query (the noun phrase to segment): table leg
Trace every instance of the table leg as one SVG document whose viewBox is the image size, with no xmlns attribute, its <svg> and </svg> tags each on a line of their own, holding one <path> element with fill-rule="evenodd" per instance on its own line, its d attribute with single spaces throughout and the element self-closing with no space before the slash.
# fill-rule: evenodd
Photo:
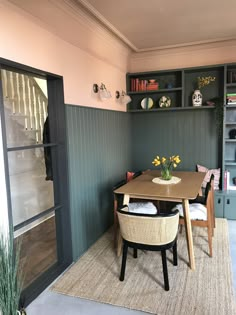
<svg viewBox="0 0 236 315">
<path fill-rule="evenodd" d="M 182 202 L 184 214 L 184 218 L 185 224 L 186 235 L 188 250 L 189 259 L 190 267 L 193 270 L 195 270 L 195 261 L 194 256 L 193 243 L 192 230 L 191 221 L 189 213 L 189 202 L 187 199 L 183 199 Z"/>
<path fill-rule="evenodd" d="M 128 205 L 130 199 L 129 195 L 124 195 L 123 200 L 123 205 Z"/>
<path fill-rule="evenodd" d="M 120 230 L 118 230 L 117 241 L 117 256 L 119 257 L 121 255 L 122 247 L 122 238 L 120 232 Z M 130 199 L 129 195 L 124 195 L 123 199 L 123 203 L 124 205 L 128 205 Z"/>
</svg>

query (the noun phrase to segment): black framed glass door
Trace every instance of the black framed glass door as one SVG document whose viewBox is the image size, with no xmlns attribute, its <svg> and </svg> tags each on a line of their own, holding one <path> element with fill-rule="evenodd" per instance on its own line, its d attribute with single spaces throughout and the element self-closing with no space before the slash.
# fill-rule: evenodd
<svg viewBox="0 0 236 315">
<path fill-rule="evenodd" d="M 9 203 L 10 207 L 9 212 L 10 223 L 14 226 L 14 236 L 16 240 L 20 239 L 21 245 L 21 260 L 24 277 L 24 296 L 27 304 L 36 296 L 58 275 L 70 264 L 72 259 L 70 229 L 70 219 L 68 195 L 65 119 L 62 78 L 51 74 L 41 72 L 25 66 L 13 64 L 9 61 L 2 60 L 1 69 L 1 114 L 5 147 L 6 174 L 8 175 L 7 186 Z"/>
</svg>

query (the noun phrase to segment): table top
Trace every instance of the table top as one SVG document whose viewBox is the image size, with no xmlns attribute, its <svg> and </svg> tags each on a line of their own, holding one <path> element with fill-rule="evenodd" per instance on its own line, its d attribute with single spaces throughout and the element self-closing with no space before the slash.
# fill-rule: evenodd
<svg viewBox="0 0 236 315">
<path fill-rule="evenodd" d="M 128 195 L 134 198 L 150 199 L 180 201 L 184 199 L 188 199 L 191 200 L 196 198 L 201 187 L 204 178 L 207 173 L 199 172 L 186 172 L 176 171 L 171 175 L 181 178 L 180 182 L 176 184 L 171 184 L 165 185 L 153 183 L 152 179 L 156 177 L 160 177 L 161 175 L 160 171 L 153 170 L 141 175 L 115 190 L 115 193 L 120 194 Z"/>
</svg>

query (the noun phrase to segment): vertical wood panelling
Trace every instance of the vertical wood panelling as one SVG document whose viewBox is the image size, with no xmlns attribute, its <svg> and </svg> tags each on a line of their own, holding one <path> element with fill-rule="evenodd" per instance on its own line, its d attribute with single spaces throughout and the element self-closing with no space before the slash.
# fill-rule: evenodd
<svg viewBox="0 0 236 315">
<path fill-rule="evenodd" d="M 218 151 L 217 134 L 214 117 L 214 110 L 202 109 L 201 110 L 181 111 L 173 111 L 142 113 L 136 113 L 132 114 L 132 129 L 131 136 L 133 145 L 132 148 L 132 163 L 135 168 L 142 169 L 153 168 L 152 161 L 156 155 L 167 156 L 179 154 L 182 161 L 177 170 L 196 170 L 196 164 L 201 164 L 211 168 L 218 167 L 219 163 Z"/>
<path fill-rule="evenodd" d="M 119 180 L 123 179 L 126 171 L 153 168 L 152 161 L 155 155 L 168 155 L 179 154 L 182 160 L 178 170 L 195 170 L 197 164 L 201 164 L 213 169 L 219 166 L 217 135 L 214 117 L 214 110 L 203 109 L 197 110 L 152 112 L 148 113 L 129 113 L 101 110 L 92 108 L 67 105 L 67 129 L 69 164 L 69 173 L 70 195 L 72 226 L 72 234 L 74 259 L 78 258 L 112 223 L 112 188 Z"/>
<path fill-rule="evenodd" d="M 130 169 L 131 164 L 130 119 L 130 115 L 126 113 L 122 112 L 109 111 L 83 107 L 67 105 L 67 127 L 69 167 L 70 201 L 71 207 L 72 229 L 72 234 L 74 259 L 78 258 L 112 223 L 113 218 L 112 189 L 113 185 L 124 177 L 126 170 Z"/>
</svg>

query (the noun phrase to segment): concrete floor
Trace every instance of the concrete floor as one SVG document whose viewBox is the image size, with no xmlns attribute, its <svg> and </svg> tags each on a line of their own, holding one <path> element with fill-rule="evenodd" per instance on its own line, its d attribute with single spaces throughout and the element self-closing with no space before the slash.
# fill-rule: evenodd
<svg viewBox="0 0 236 315">
<path fill-rule="evenodd" d="M 103 304 L 83 299 L 70 297 L 65 295 L 57 294 L 47 289 L 35 300 L 27 307 L 27 315 L 89 315 L 141 315 L 148 314 L 143 312 L 131 310 L 124 308 L 113 306 L 107 304 Z M 234 288 L 236 292 L 236 220 L 228 220 L 229 228 L 230 246 L 232 261 L 233 278 Z"/>
</svg>

